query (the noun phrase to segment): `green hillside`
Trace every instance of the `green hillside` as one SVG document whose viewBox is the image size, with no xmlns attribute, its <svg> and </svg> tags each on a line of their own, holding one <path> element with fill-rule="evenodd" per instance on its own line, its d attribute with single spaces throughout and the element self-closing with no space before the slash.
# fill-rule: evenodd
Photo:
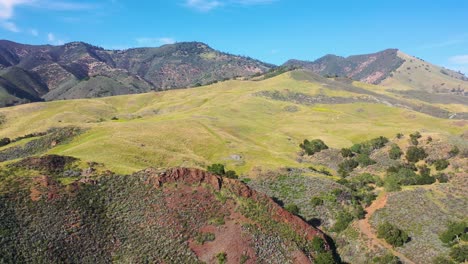
<svg viewBox="0 0 468 264">
<path fill-rule="evenodd" d="M 49 153 L 72 156 L 85 160 L 103 163 L 111 170 L 121 173 L 129 173 L 151 166 L 169 167 L 178 166 L 204 167 L 215 162 L 223 163 L 241 173 L 254 176 L 259 169 L 268 170 L 287 166 L 296 167 L 307 166 L 296 161 L 299 144 L 306 138 L 320 138 L 333 148 L 349 147 L 354 143 L 379 136 L 392 137 L 400 132 L 406 134 L 418 130 L 428 132 L 443 138 L 449 138 L 462 134 L 468 127 L 466 120 L 455 120 L 438 118 L 402 107 L 391 106 L 379 97 L 391 99 L 387 93 L 372 86 L 357 83 L 351 84 L 324 78 L 306 71 L 295 71 L 261 81 L 229 81 L 194 89 L 180 90 L 94 99 L 86 99 L 29 104 L 0 110 L 5 120 L 1 126 L 0 137 L 14 138 L 34 132 L 43 132 L 53 127 L 76 126 L 87 130 L 70 142 L 50 149 Z M 460 106 L 460 112 L 468 112 L 467 106 Z"/>
</svg>

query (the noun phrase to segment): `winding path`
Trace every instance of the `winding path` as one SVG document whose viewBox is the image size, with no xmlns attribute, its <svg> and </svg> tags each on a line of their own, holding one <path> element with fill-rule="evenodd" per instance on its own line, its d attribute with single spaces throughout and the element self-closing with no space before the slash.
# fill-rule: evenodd
<svg viewBox="0 0 468 264">
<path fill-rule="evenodd" d="M 372 247 L 374 246 L 386 248 L 388 250 L 394 255 L 398 257 L 403 263 L 416 264 L 404 255 L 397 251 L 389 244 L 385 241 L 377 237 L 376 233 L 373 229 L 369 222 L 372 215 L 379 209 L 384 208 L 387 202 L 387 197 L 389 196 L 385 193 L 380 196 L 368 207 L 366 209 L 367 214 L 366 214 L 365 218 L 358 221 L 358 225 L 361 233 L 367 237 L 368 237 L 370 245 L 368 245 Z"/>
</svg>

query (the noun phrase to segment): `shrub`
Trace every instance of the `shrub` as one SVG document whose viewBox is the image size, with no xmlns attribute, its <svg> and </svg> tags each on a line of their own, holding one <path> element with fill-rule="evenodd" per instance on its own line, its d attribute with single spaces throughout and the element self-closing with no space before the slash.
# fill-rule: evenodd
<svg viewBox="0 0 468 264">
<path fill-rule="evenodd" d="M 409 239 L 408 234 L 404 231 L 399 229 L 391 224 L 387 222 L 384 223 L 378 226 L 377 235 L 380 239 L 381 238 L 385 239 L 385 241 L 394 246 L 397 247 L 403 246 L 408 240 Z"/>
<path fill-rule="evenodd" d="M 350 150 L 352 149 L 346 148 L 342 148 L 340 152 L 343 157 L 345 158 L 349 157 L 353 157 L 354 155 L 352 151 Z"/>
<path fill-rule="evenodd" d="M 11 143 L 11 142 L 10 138 L 3 138 L 1 139 L 0 140 L 0 147 L 5 146 Z"/>
<path fill-rule="evenodd" d="M 419 142 L 418 141 L 419 138 L 421 138 L 421 134 L 418 132 L 414 132 L 416 133 L 410 134 L 410 140 L 411 144 L 414 144 L 412 145 L 417 146 Z"/>
<path fill-rule="evenodd" d="M 346 229 L 348 226 L 353 220 L 354 219 L 352 215 L 349 213 L 345 211 L 342 211 L 338 214 L 335 225 L 333 226 L 332 231 L 336 232 L 340 232 Z"/>
<path fill-rule="evenodd" d="M 215 239 L 215 234 L 213 233 L 200 233 L 195 236 L 195 241 L 199 244 L 203 245 L 205 242 L 210 241 L 214 241 Z"/>
<path fill-rule="evenodd" d="M 396 160 L 400 159 L 400 158 L 403 153 L 401 149 L 398 145 L 394 144 L 393 143 L 389 152 L 389 157 L 394 160 Z"/>
<path fill-rule="evenodd" d="M 426 158 L 428 156 L 426 152 L 425 152 L 423 148 L 421 148 L 414 146 L 410 146 L 407 151 L 406 155 L 406 159 L 410 162 L 414 162 L 415 163 Z"/>
<path fill-rule="evenodd" d="M 451 150 L 449 152 L 450 157 L 454 157 L 458 155 L 460 152 L 459 148 L 457 146 L 453 146 Z"/>
<path fill-rule="evenodd" d="M 401 133 L 397 133 L 396 138 L 399 139 L 403 138 L 404 135 Z"/>
<path fill-rule="evenodd" d="M 362 145 L 360 144 L 354 144 L 350 149 L 352 152 L 357 153 L 361 153 L 362 147 Z"/>
<path fill-rule="evenodd" d="M 239 178 L 235 171 L 231 170 L 227 170 L 229 171 L 226 171 L 225 176 L 227 178 L 233 179 L 237 179 Z"/>
<path fill-rule="evenodd" d="M 448 181 L 449 180 L 447 175 L 443 173 L 439 173 L 435 175 L 434 178 L 437 179 L 439 183 L 447 183 Z"/>
<path fill-rule="evenodd" d="M 317 254 L 314 259 L 314 263 L 319 264 L 333 264 L 337 263 L 334 258 L 332 252 L 323 252 L 318 254 Z"/>
<path fill-rule="evenodd" d="M 217 260 L 218 260 L 218 264 L 223 264 L 227 262 L 227 254 L 224 252 L 220 252 L 222 253 L 218 253 L 216 256 Z"/>
<path fill-rule="evenodd" d="M 399 180 L 396 175 L 392 174 L 391 175 L 387 175 L 384 180 L 384 189 L 388 192 L 393 192 L 402 190 L 400 185 Z"/>
<path fill-rule="evenodd" d="M 308 155 L 314 155 L 314 154 L 323 150 L 328 149 L 328 147 L 323 141 L 319 139 L 315 139 L 311 141 L 310 141 L 306 139 L 304 141 L 300 146 L 306 153 Z"/>
<path fill-rule="evenodd" d="M 110 119 L 115 121 L 120 119 L 119 118 L 114 116 L 115 117 L 113 117 Z"/>
<path fill-rule="evenodd" d="M 465 222 L 452 222 L 447 225 L 447 230 L 440 234 L 439 237 L 442 242 L 446 244 L 450 244 L 453 242 L 458 242 L 461 238 L 465 236 L 465 237 L 468 236 L 468 224 Z"/>
<path fill-rule="evenodd" d="M 343 178 L 348 176 L 350 172 L 352 172 L 355 168 L 359 166 L 359 164 L 356 160 L 352 159 L 347 159 L 338 165 L 339 169 L 338 170 L 339 175 L 343 177 Z"/>
<path fill-rule="evenodd" d="M 320 253 L 325 251 L 325 243 L 323 239 L 317 236 L 313 238 L 311 244 L 312 250 L 316 253 Z"/>
<path fill-rule="evenodd" d="M 376 163 L 376 161 L 372 160 L 369 156 L 369 155 L 365 153 L 361 153 L 363 154 L 359 154 L 356 158 L 357 163 L 358 162 L 361 167 L 366 167 L 372 165 Z"/>
<path fill-rule="evenodd" d="M 207 170 L 208 172 L 221 176 L 225 174 L 225 168 L 223 164 L 213 164 L 209 166 L 208 165 Z"/>
<path fill-rule="evenodd" d="M 449 254 L 452 259 L 460 263 L 463 263 L 467 261 L 468 259 L 468 245 L 458 245 L 460 246 L 456 246 L 451 249 L 450 254 Z"/>
<path fill-rule="evenodd" d="M 295 204 L 289 204 L 285 206 L 285 210 L 286 210 L 291 213 L 295 215 L 298 215 L 300 212 L 300 208 Z"/>
<path fill-rule="evenodd" d="M 383 264 L 400 264 L 401 262 L 398 257 L 395 256 L 391 254 L 389 254 L 379 257 L 375 257 L 373 260 L 374 263 Z"/>
<path fill-rule="evenodd" d="M 320 197 L 316 196 L 312 198 L 311 201 L 312 206 L 315 206 L 313 207 L 323 205 L 323 199 Z"/>
<path fill-rule="evenodd" d="M 449 165 L 450 164 L 447 160 L 443 159 L 438 159 L 440 160 L 436 160 L 434 163 L 436 170 L 439 171 L 446 169 Z"/>
</svg>

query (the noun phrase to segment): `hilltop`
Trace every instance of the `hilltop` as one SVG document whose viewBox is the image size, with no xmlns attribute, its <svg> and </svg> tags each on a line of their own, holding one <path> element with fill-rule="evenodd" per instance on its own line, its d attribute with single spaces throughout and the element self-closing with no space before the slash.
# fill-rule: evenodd
<svg viewBox="0 0 468 264">
<path fill-rule="evenodd" d="M 439 100 L 433 94 L 441 95 L 443 97 L 448 95 L 457 96 L 468 96 L 468 78 L 460 72 L 457 72 L 434 65 L 419 58 L 408 55 L 397 49 L 388 49 L 376 53 L 343 57 L 335 55 L 327 55 L 314 61 L 289 60 L 283 66 L 293 67 L 293 66 L 311 70 L 314 72 L 323 76 L 331 76 L 346 77 L 355 80 L 371 84 L 386 86 L 391 92 L 403 94 L 409 97 L 422 99 L 426 101 L 433 102 Z"/>
<path fill-rule="evenodd" d="M 273 66 L 247 57 L 237 56 L 217 51 L 202 42 L 185 42 L 166 45 L 156 48 L 137 48 L 125 50 L 108 50 L 81 42 L 73 42 L 58 46 L 42 45 L 37 46 L 21 44 L 3 40 L 0 43 L 0 106 L 6 106 L 30 102 L 58 100 L 63 99 L 89 98 L 127 94 L 141 93 L 157 90 L 192 87 L 236 77 L 246 77 L 269 70 Z"/>
</svg>

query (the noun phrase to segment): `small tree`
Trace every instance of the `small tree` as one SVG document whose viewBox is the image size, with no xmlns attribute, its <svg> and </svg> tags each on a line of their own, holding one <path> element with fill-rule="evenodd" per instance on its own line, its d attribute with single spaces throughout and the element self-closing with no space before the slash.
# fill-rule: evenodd
<svg viewBox="0 0 468 264">
<path fill-rule="evenodd" d="M 356 160 L 352 159 L 347 159 L 338 165 L 339 169 L 338 170 L 339 175 L 343 177 L 343 178 L 348 176 L 350 172 L 351 172 L 356 168 L 360 165 L 359 164 Z"/>
<path fill-rule="evenodd" d="M 323 141 L 319 139 L 315 139 L 311 141 L 310 141 L 306 139 L 304 141 L 300 146 L 305 152 L 308 155 L 314 155 L 314 154 L 323 150 L 328 149 L 328 147 Z"/>
<path fill-rule="evenodd" d="M 403 153 L 400 147 L 396 144 L 392 144 L 391 148 L 389 152 L 389 157 L 394 160 L 396 160 L 400 159 L 400 158 Z"/>
<path fill-rule="evenodd" d="M 315 236 L 312 240 L 311 244 L 312 250 L 316 253 L 320 253 L 325 251 L 325 243 L 323 239 L 317 236 Z"/>
<path fill-rule="evenodd" d="M 394 246 L 397 247 L 403 246 L 408 240 L 409 239 L 408 234 L 404 231 L 399 229 L 391 224 L 387 222 L 386 222 L 378 226 L 377 235 L 380 239 L 381 238 L 385 239 L 385 241 Z"/>
<path fill-rule="evenodd" d="M 207 167 L 207 171 L 220 176 L 225 175 L 225 168 L 223 164 L 213 164 Z"/>
<path fill-rule="evenodd" d="M 354 155 L 352 151 L 348 148 L 342 148 L 340 152 L 343 157 L 345 158 L 349 157 L 353 157 Z"/>
<path fill-rule="evenodd" d="M 295 215 L 297 215 L 301 212 L 300 211 L 299 207 L 295 204 L 289 204 L 285 206 L 285 210 L 286 210 L 291 213 Z"/>
<path fill-rule="evenodd" d="M 439 171 L 446 169 L 449 165 L 450 164 L 447 160 L 443 159 L 438 159 L 440 160 L 436 160 L 434 163 L 436 170 Z"/>
<path fill-rule="evenodd" d="M 419 144 L 418 139 L 421 138 L 421 134 L 418 132 L 414 132 L 416 133 L 410 134 L 410 140 L 411 144 L 414 144 L 412 145 L 417 146 Z"/>
<path fill-rule="evenodd" d="M 439 237 L 442 242 L 446 244 L 450 244 L 454 242 L 457 242 L 462 239 L 468 239 L 468 224 L 465 222 L 452 222 L 447 225 L 447 230 L 440 234 Z"/>
<path fill-rule="evenodd" d="M 226 170 L 225 177 L 228 178 L 233 179 L 237 179 L 239 178 L 236 172 L 232 170 L 228 170 L 227 172 Z"/>
<path fill-rule="evenodd" d="M 406 159 L 410 162 L 416 163 L 417 162 L 424 159 L 428 156 L 424 149 L 419 147 L 414 146 L 410 146 L 407 151 L 406 155 Z"/>
</svg>

